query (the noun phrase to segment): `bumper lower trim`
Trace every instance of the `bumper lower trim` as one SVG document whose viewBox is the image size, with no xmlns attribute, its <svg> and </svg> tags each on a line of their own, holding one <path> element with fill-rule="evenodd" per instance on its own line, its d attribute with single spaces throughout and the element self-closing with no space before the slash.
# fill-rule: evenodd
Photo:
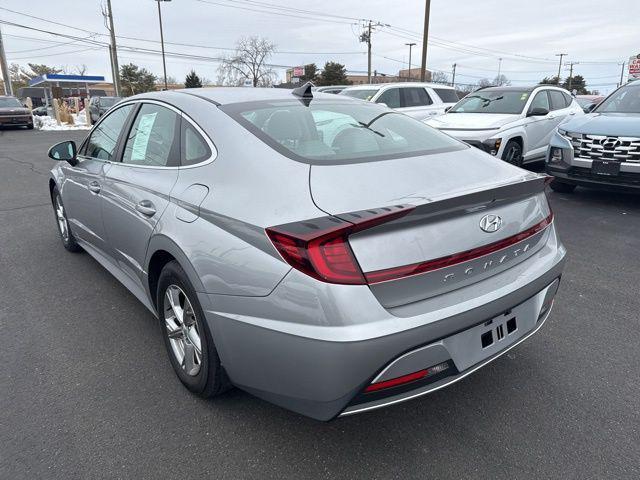
<svg viewBox="0 0 640 480">
<path fill-rule="evenodd" d="M 453 377 L 448 377 L 438 382 L 428 385 L 417 391 L 413 391 L 399 398 L 393 397 L 374 405 L 365 406 L 355 405 L 353 407 L 345 409 L 338 417 L 342 417 L 373 410 L 404 402 L 444 388 L 461 380 L 500 357 L 539 331 L 546 321 L 550 314 L 552 308 L 551 306 L 533 330 L 508 347 L 483 361 Z"/>
</svg>

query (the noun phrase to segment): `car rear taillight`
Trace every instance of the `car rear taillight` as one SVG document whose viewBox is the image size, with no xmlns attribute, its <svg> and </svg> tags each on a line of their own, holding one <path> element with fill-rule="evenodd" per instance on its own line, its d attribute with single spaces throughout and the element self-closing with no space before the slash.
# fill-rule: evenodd
<svg viewBox="0 0 640 480">
<path fill-rule="evenodd" d="M 324 217 L 267 228 L 266 233 L 284 260 L 291 266 L 304 273 L 324 282 L 340 284 L 363 285 L 367 283 L 364 275 L 348 243 L 349 235 L 399 218 L 406 215 L 415 207 L 407 205 L 394 206 L 348 213 L 337 217 Z"/>
</svg>

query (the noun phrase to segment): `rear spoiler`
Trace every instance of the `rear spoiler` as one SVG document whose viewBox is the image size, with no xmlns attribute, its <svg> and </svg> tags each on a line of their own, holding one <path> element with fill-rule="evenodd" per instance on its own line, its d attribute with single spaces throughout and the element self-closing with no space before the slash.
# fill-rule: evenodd
<svg viewBox="0 0 640 480">
<path fill-rule="evenodd" d="M 444 214 L 454 211 L 479 209 L 491 204 L 495 205 L 506 202 L 529 197 L 542 192 L 553 177 L 544 174 L 528 177 L 521 181 L 511 182 L 504 184 L 500 184 L 456 195 L 451 197 L 428 199 L 423 203 L 415 205 L 415 208 L 410 216 L 413 220 L 417 214 L 423 217 Z M 342 215 L 335 215 L 341 219 Z"/>
</svg>

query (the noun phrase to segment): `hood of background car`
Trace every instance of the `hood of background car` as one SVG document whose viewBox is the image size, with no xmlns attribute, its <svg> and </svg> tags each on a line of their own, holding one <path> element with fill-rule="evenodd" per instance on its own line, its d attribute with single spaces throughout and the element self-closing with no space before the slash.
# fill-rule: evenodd
<svg viewBox="0 0 640 480">
<path fill-rule="evenodd" d="M 577 117 L 568 122 L 561 124 L 560 128 L 573 133 L 615 136 L 623 136 L 640 137 L 640 114 L 604 113 L 593 113 Z"/>
<path fill-rule="evenodd" d="M 31 113 L 30 109 L 19 107 L 0 107 L 0 115 L 26 115 Z"/>
<path fill-rule="evenodd" d="M 439 129 L 466 129 L 470 130 L 493 129 L 498 129 L 509 123 L 513 122 L 520 119 L 520 115 L 514 114 L 497 114 L 475 113 L 447 113 L 431 120 L 425 123 Z"/>
</svg>

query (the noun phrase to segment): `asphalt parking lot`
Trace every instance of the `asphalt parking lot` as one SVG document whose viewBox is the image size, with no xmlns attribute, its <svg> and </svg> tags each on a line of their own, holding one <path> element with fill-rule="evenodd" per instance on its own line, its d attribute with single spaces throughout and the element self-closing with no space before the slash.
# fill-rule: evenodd
<svg viewBox="0 0 640 480">
<path fill-rule="evenodd" d="M 578 188 L 573 195 L 549 194 L 561 237 L 570 254 L 553 313 L 539 334 L 463 381 L 425 397 L 382 410 L 322 423 L 291 413 L 237 390 L 210 402 L 195 397 L 183 388 L 171 369 L 155 320 L 147 310 L 89 255 L 66 253 L 58 238 L 47 189 L 48 171 L 54 163 L 46 158 L 47 146 L 67 138 L 82 140 L 84 132 L 0 131 L 0 364 L 0 479 L 151 478 L 508 478 L 569 479 L 640 478 L 640 196 L 599 192 Z"/>
</svg>

